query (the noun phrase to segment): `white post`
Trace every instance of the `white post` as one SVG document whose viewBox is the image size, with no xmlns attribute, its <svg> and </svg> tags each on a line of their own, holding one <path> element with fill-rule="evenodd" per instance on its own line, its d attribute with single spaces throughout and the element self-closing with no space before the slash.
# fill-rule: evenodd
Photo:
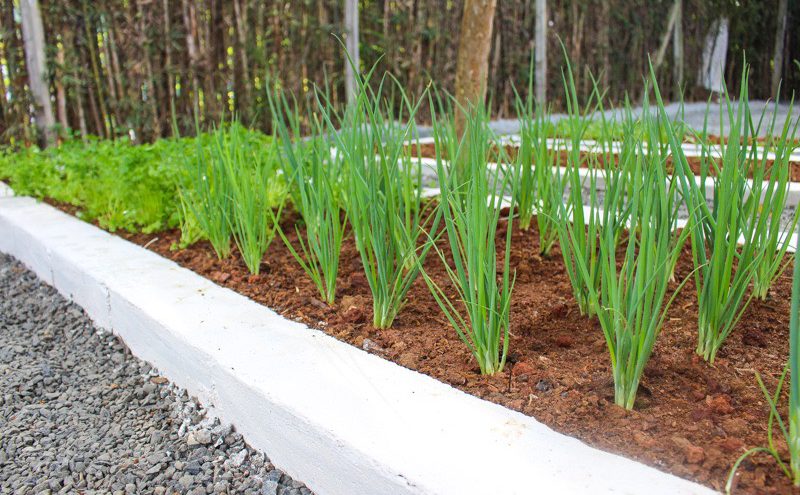
<svg viewBox="0 0 800 495">
<path fill-rule="evenodd" d="M 44 48 L 44 38 L 42 20 L 37 0 L 19 0 L 25 56 L 30 87 L 34 102 L 36 114 L 36 124 L 39 129 L 41 140 L 46 145 L 53 144 L 55 136 L 54 131 L 55 120 L 50 99 L 49 86 L 47 79 L 46 64 Z"/>
<path fill-rule="evenodd" d="M 700 79 L 701 85 L 710 91 L 718 93 L 722 92 L 723 88 L 728 41 L 728 30 L 729 22 L 727 18 L 720 18 L 713 23 L 710 31 L 706 38 L 703 54 L 703 65 L 701 70 Z"/>
<path fill-rule="evenodd" d="M 345 80 L 347 103 L 353 103 L 357 92 L 355 72 L 359 70 L 360 65 L 359 46 L 359 29 L 358 0 L 345 0 L 345 45 L 346 49 L 349 54 L 350 60 L 345 57 Z"/>
<path fill-rule="evenodd" d="M 535 10 L 535 96 L 538 103 L 543 104 L 546 100 L 547 76 L 547 30 L 548 22 L 547 15 L 546 0 L 536 0 Z"/>
</svg>

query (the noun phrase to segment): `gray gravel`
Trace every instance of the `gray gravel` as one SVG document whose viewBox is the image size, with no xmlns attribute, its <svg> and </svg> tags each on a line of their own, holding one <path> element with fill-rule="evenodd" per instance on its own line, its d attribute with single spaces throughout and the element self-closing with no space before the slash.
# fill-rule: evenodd
<svg viewBox="0 0 800 495">
<path fill-rule="evenodd" d="M 204 408 L 183 391 L 160 377 L 154 368 L 132 356 L 121 341 L 109 333 L 98 331 L 79 307 L 67 301 L 13 259 L 0 253 L 0 494 L 102 494 L 225 494 L 304 495 L 312 492 L 273 467 L 264 454 L 251 449 L 233 429 L 206 415 Z"/>
</svg>

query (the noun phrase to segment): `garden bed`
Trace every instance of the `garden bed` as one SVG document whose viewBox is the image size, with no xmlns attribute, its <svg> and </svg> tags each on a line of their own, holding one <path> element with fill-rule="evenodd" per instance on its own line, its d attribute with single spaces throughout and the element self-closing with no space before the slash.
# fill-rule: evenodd
<svg viewBox="0 0 800 495">
<path fill-rule="evenodd" d="M 524 414 L 475 398 L 427 376 L 408 370 L 283 317 L 241 295 L 217 285 L 167 259 L 29 198 L 21 197 L 0 200 L 0 251 L 11 253 L 66 296 L 82 306 L 99 326 L 114 330 L 136 356 L 158 366 L 166 378 L 187 388 L 224 421 L 232 422 L 251 445 L 269 452 L 273 463 L 321 495 L 482 494 L 488 493 L 527 494 L 533 489 L 545 493 L 649 493 L 653 495 L 704 494 L 711 490 L 617 455 L 603 452 L 556 432 Z"/>
<path fill-rule="evenodd" d="M 435 145 L 431 142 L 409 143 L 408 148 L 412 156 L 418 156 L 424 158 L 436 159 L 436 154 Z M 793 154 L 789 162 L 789 177 L 792 182 L 800 182 L 800 159 L 796 160 Z M 695 156 L 691 154 L 687 154 L 686 158 L 693 173 L 699 176 L 701 169 L 701 160 L 700 156 Z M 581 167 L 586 167 L 588 157 L 597 157 L 599 153 L 588 152 L 581 150 Z M 505 151 L 508 157 L 513 160 L 516 156 L 519 148 L 514 145 L 505 145 Z M 558 165 L 563 167 L 567 165 L 567 160 L 568 152 L 561 150 L 558 155 Z M 667 166 L 668 172 L 672 173 L 672 157 L 667 158 Z M 766 163 L 770 168 L 775 161 L 768 159 Z M 602 156 L 596 162 L 602 167 Z M 709 170 L 710 174 L 714 175 L 713 170 Z M 718 165 L 720 160 L 716 159 Z M 759 152 L 759 161 L 761 156 Z"/>
<path fill-rule="evenodd" d="M 235 250 L 232 258 L 220 262 L 206 241 L 182 250 L 171 250 L 180 237 L 178 231 L 123 236 L 283 314 L 376 355 L 431 376 L 471 394 L 530 415 L 549 426 L 605 450 L 614 452 L 721 490 L 734 460 L 747 448 L 765 442 L 768 410 L 753 373 L 759 371 L 771 389 L 782 371 L 787 350 L 790 280 L 789 269 L 777 280 L 766 302 L 754 301 L 711 368 L 694 354 L 697 320 L 693 281 L 689 282 L 674 303 L 645 374 L 635 410 L 629 413 L 614 405 L 607 350 L 598 323 L 579 315 L 557 247 L 550 259 L 539 257 L 536 231 L 513 231 L 511 266 L 518 273 L 511 310 L 511 361 L 504 372 L 492 377 L 481 377 L 471 356 L 446 321 L 422 280 L 417 280 L 409 294 L 409 300 L 391 329 L 378 331 L 371 326 L 371 296 L 351 237 L 343 247 L 336 306 L 329 307 L 318 299 L 318 293 L 279 240 L 275 240 L 264 259 L 261 276 L 250 275 Z M 746 461 L 738 473 L 735 493 L 788 493 L 792 487 L 770 458 L 758 457 Z M 425 268 L 440 285 L 449 283 L 439 260 L 430 255 Z M 691 254 L 685 251 L 676 271 L 679 281 L 691 271 Z M 499 228 L 502 233 L 507 227 L 504 220 Z"/>
</svg>

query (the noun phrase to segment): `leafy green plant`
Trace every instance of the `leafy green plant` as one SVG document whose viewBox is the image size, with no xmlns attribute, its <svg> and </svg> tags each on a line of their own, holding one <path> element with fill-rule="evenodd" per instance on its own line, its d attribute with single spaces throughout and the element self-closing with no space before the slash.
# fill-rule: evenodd
<svg viewBox="0 0 800 495">
<path fill-rule="evenodd" d="M 765 453 L 773 457 L 786 476 L 790 478 L 795 487 L 800 487 L 800 249 L 796 249 L 794 257 L 793 282 L 792 287 L 790 323 L 790 346 L 789 361 L 779 379 L 774 394 L 770 394 L 760 375 L 756 372 L 756 379 L 769 406 L 770 412 L 767 428 L 767 445 L 749 449 L 740 456 L 733 465 L 726 483 L 726 493 L 730 494 L 735 474 L 742 462 L 747 458 L 758 453 Z M 788 428 L 778 409 L 778 403 L 789 372 Z M 788 447 L 789 459 L 788 463 L 783 460 L 774 438 L 776 424 Z"/>
<path fill-rule="evenodd" d="M 77 216 L 85 221 L 96 222 L 103 228 L 111 231 L 152 232 L 178 226 L 181 219 L 180 205 L 174 200 L 178 183 L 182 178 L 184 157 L 194 155 L 194 140 L 204 140 L 203 136 L 197 138 L 165 139 L 146 145 L 136 145 L 126 139 L 111 141 L 92 139 L 85 141 L 67 141 L 56 147 L 40 150 L 35 147 L 19 150 L 5 149 L 0 152 L 0 179 L 8 181 L 18 194 L 46 198 L 75 207 Z"/>
<path fill-rule="evenodd" d="M 445 124 L 437 120 L 435 110 L 431 104 L 436 152 L 437 168 L 441 192 L 441 208 L 453 263 L 452 268 L 444 252 L 435 246 L 466 315 L 466 319 L 443 288 L 438 285 L 425 273 L 424 278 L 438 304 L 460 338 L 470 350 L 477 361 L 482 374 L 492 375 L 503 370 L 509 348 L 509 320 L 510 300 L 513 287 L 509 265 L 512 232 L 510 218 L 506 234 L 502 273 L 498 283 L 496 242 L 497 226 L 503 204 L 503 195 L 511 175 L 510 171 L 504 170 L 503 160 L 498 160 L 498 167 L 487 170 L 486 159 L 495 140 L 488 126 L 488 113 L 481 107 L 462 110 L 465 116 L 465 131 L 463 136 L 457 136 L 453 122 Z M 453 160 L 448 163 L 443 160 L 444 155 Z M 462 170 L 466 177 L 458 177 Z"/>
<path fill-rule="evenodd" d="M 301 138 L 300 123 L 295 106 L 290 106 L 285 96 L 269 94 L 269 98 L 274 122 L 282 145 L 282 151 L 279 155 L 284 174 L 291 185 L 290 190 L 293 204 L 302 217 L 305 225 L 305 241 L 296 225 L 295 229 L 300 246 L 300 252 L 293 246 L 279 227 L 278 232 L 293 256 L 316 286 L 325 303 L 334 304 L 340 255 L 347 219 L 342 213 L 342 197 L 338 190 L 342 169 L 342 154 L 331 154 L 329 142 L 324 139 L 324 130 L 320 122 L 309 115 L 312 125 L 312 135 L 306 139 Z"/>
<path fill-rule="evenodd" d="M 420 162 L 411 158 L 403 142 L 416 135 L 414 118 L 419 105 L 412 104 L 398 83 L 394 81 L 402 102 L 401 109 L 396 115 L 383 94 L 388 77 L 381 79 L 376 90 L 371 89 L 368 83 L 375 68 L 368 75 L 357 77 L 358 89 L 355 101 L 340 118 L 321 94 L 317 93 L 318 108 L 344 165 L 346 179 L 345 190 L 345 206 L 365 273 L 373 298 L 373 325 L 379 329 L 389 328 L 406 300 L 407 293 L 419 272 L 418 256 L 424 259 L 432 243 L 424 242 L 425 230 L 429 227 L 435 231 L 438 223 L 434 220 L 432 226 L 433 210 L 423 204 L 420 185 L 422 171 Z"/>
</svg>

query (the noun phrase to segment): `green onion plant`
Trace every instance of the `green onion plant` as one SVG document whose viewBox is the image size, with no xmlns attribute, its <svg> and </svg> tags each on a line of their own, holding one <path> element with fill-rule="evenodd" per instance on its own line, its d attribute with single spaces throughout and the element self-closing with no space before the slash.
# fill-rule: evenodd
<svg viewBox="0 0 800 495">
<path fill-rule="evenodd" d="M 757 210 L 746 215 L 757 223 L 754 231 L 756 237 L 754 241 L 759 255 L 753 279 L 753 289 L 755 296 L 763 300 L 767 297 L 770 286 L 786 267 L 784 257 L 789 245 L 790 235 L 795 229 L 799 219 L 800 209 L 796 209 L 793 217 L 784 222 L 782 214 L 786 207 L 789 196 L 790 176 L 790 156 L 797 147 L 794 143 L 800 119 L 792 123 L 792 113 L 793 103 L 791 101 L 787 117 L 779 135 L 774 138 L 772 146 L 763 146 L 761 157 L 757 157 L 758 143 L 754 140 L 751 146 L 748 159 L 755 164 L 753 168 L 752 188 L 744 208 Z M 768 136 L 773 136 L 777 114 L 777 99 L 771 119 L 765 133 Z M 774 153 L 773 164 L 769 167 L 767 163 L 769 150 Z M 764 118 L 763 112 L 755 133 L 758 133 Z"/>
<path fill-rule="evenodd" d="M 563 194 L 565 183 L 564 176 L 556 171 L 561 149 L 557 146 L 552 147 L 548 145 L 548 135 L 551 124 L 543 107 L 535 104 L 531 96 L 532 92 L 530 87 L 528 99 L 524 100 L 516 93 L 516 106 L 520 124 L 520 142 L 513 162 L 516 169 L 512 186 L 519 226 L 523 230 L 529 230 L 535 215 L 539 232 L 540 254 L 548 256 L 558 237 L 557 229 L 555 224 L 558 206 L 563 202 Z"/>
<path fill-rule="evenodd" d="M 592 316 L 596 313 L 591 294 L 599 287 L 601 269 L 598 256 L 601 225 L 606 225 L 615 232 L 614 239 L 618 242 L 624 229 L 627 214 L 625 202 L 628 175 L 611 157 L 609 133 L 603 131 L 600 141 L 603 152 L 599 155 L 583 155 L 580 149 L 581 141 L 589 121 L 587 115 L 602 107 L 602 96 L 596 84 L 582 115 L 579 106 L 571 66 L 567 59 L 567 73 L 563 76 L 569 119 L 570 146 L 567 152 L 566 170 L 561 178 L 562 172 L 557 168 L 557 185 L 562 179 L 568 190 L 566 201 L 563 200 L 563 189 L 554 186 L 551 191 L 551 200 L 556 210 L 555 223 L 562 254 L 575 299 L 582 314 Z M 598 180 L 601 173 L 605 183 L 605 193 L 601 202 L 597 192 Z M 602 118 L 603 125 L 600 129 L 606 129 L 607 122 Z M 588 188 L 588 198 L 584 196 L 584 188 Z"/>
<path fill-rule="evenodd" d="M 667 153 L 658 152 L 657 140 L 659 124 L 649 115 L 646 97 L 643 106 L 642 123 L 650 132 L 649 147 L 646 152 L 641 139 L 636 144 L 636 149 L 620 155 L 619 172 L 628 176 L 630 188 L 610 188 L 605 194 L 621 196 L 605 204 L 624 204 L 630 220 L 630 233 L 619 269 L 617 251 L 619 232 L 614 224 L 605 224 L 600 228 L 599 257 L 600 274 L 598 291 L 589 286 L 610 355 L 615 391 L 615 403 L 629 410 L 633 408 L 641 378 L 665 319 L 669 307 L 683 284 L 665 301 L 674 260 L 681 249 L 686 235 L 679 236 L 674 228 L 678 213 L 675 182 L 667 182 L 666 167 Z M 578 265 L 583 272 L 589 271 L 582 258 L 578 258 Z"/>
<path fill-rule="evenodd" d="M 275 236 L 285 198 L 285 187 L 277 174 L 276 141 L 266 150 L 249 143 L 242 132 L 242 126 L 232 125 L 223 133 L 218 134 L 213 146 L 215 158 L 221 162 L 228 175 L 231 209 L 229 220 L 235 242 L 250 273 L 259 275 L 262 258 Z"/>
<path fill-rule="evenodd" d="M 454 123 L 437 120 L 434 104 L 431 104 L 438 174 L 441 193 L 440 205 L 452 259 L 452 266 L 443 250 L 434 247 L 443 263 L 456 294 L 455 301 L 448 296 L 448 291 L 422 272 L 432 294 L 448 320 L 475 358 L 482 374 L 491 375 L 503 371 L 509 347 L 509 312 L 513 282 L 509 266 L 512 230 L 509 216 L 501 273 L 497 273 L 498 256 L 496 244 L 497 228 L 503 206 L 503 196 L 514 169 L 509 171 L 501 149 L 496 168 L 487 169 L 487 157 L 495 138 L 488 125 L 488 112 L 482 107 L 462 109 L 465 129 L 462 136 L 457 135 Z M 452 160 L 446 163 L 442 157 L 448 157 Z M 460 300 L 464 310 L 457 306 Z"/>
<path fill-rule="evenodd" d="M 779 379 L 774 394 L 769 393 L 760 375 L 756 372 L 756 379 L 769 406 L 770 412 L 767 428 L 767 445 L 749 449 L 736 460 L 729 474 L 726 485 L 726 493 L 730 494 L 735 474 L 742 462 L 750 456 L 759 453 L 765 453 L 773 457 L 786 476 L 790 478 L 795 487 L 800 487 L 800 249 L 795 249 L 794 262 L 790 322 L 790 344 L 789 361 Z M 782 394 L 783 387 L 789 373 L 788 428 L 778 409 L 778 403 Z M 775 441 L 774 432 L 776 425 L 788 448 L 788 463 L 783 459 Z M 800 239 L 800 231 L 797 238 Z"/>
<path fill-rule="evenodd" d="M 231 255 L 231 247 L 232 225 L 230 220 L 232 213 L 232 197 L 230 177 L 221 157 L 217 141 L 225 142 L 224 124 L 212 133 L 211 139 L 213 143 L 207 150 L 199 139 L 195 141 L 197 150 L 194 158 L 187 162 L 187 171 L 186 178 L 181 184 L 179 197 L 183 205 L 183 209 L 191 214 L 202 236 L 209 241 L 219 259 L 225 259 Z"/>
<path fill-rule="evenodd" d="M 331 154 L 330 144 L 325 137 L 323 124 L 311 113 L 308 120 L 312 128 L 311 136 L 301 139 L 300 121 L 295 106 L 291 106 L 284 95 L 270 95 L 269 100 L 274 123 L 282 146 L 279 156 L 283 172 L 290 185 L 291 197 L 295 208 L 301 216 L 305 225 L 305 240 L 297 226 L 295 228 L 300 246 L 300 251 L 294 247 L 279 227 L 278 232 L 293 256 L 316 286 L 323 300 L 329 305 L 335 302 L 336 283 L 342 246 L 347 220 L 343 212 L 341 188 L 342 154 Z"/>
<path fill-rule="evenodd" d="M 722 92 L 725 100 L 720 106 L 721 120 L 726 122 L 729 133 L 728 144 L 722 148 L 721 167 L 710 155 L 705 145 L 702 158 L 699 185 L 675 134 L 669 133 L 668 138 L 675 168 L 674 174 L 679 182 L 682 196 L 689 211 L 689 219 L 685 228 L 690 230 L 698 304 L 698 343 L 696 352 L 712 364 L 720 348 L 740 319 L 754 296 L 748 289 L 763 256 L 763 250 L 758 249 L 758 240 L 767 224 L 757 222 L 758 208 L 743 208 L 751 188 L 747 178 L 750 168 L 760 166 L 748 159 L 747 144 L 750 134 L 750 113 L 747 98 L 747 68 L 743 72 L 741 91 L 735 109 L 726 91 Z M 706 203 L 705 183 L 713 169 L 714 192 L 712 207 Z M 661 115 L 666 119 L 666 114 L 657 85 L 655 91 Z M 706 133 L 707 125 L 703 125 L 703 137 Z"/>
<path fill-rule="evenodd" d="M 419 273 L 418 256 L 424 259 L 432 243 L 427 241 L 425 230 L 435 231 L 439 219 L 434 217 L 435 209 L 423 203 L 421 186 L 422 170 L 419 160 L 413 160 L 403 142 L 417 135 L 414 120 L 419 104 L 413 104 L 396 81 L 384 76 L 374 91 L 368 84 L 375 68 L 366 75 L 357 77 L 357 92 L 355 100 L 341 116 L 337 115 L 322 94 L 317 94 L 318 108 L 343 162 L 346 179 L 344 186 L 345 206 L 365 273 L 373 298 L 373 324 L 377 329 L 389 328 L 405 302 L 408 291 Z M 385 87 L 392 83 L 400 90 L 401 109 L 395 113 L 384 97 Z"/>
</svg>

